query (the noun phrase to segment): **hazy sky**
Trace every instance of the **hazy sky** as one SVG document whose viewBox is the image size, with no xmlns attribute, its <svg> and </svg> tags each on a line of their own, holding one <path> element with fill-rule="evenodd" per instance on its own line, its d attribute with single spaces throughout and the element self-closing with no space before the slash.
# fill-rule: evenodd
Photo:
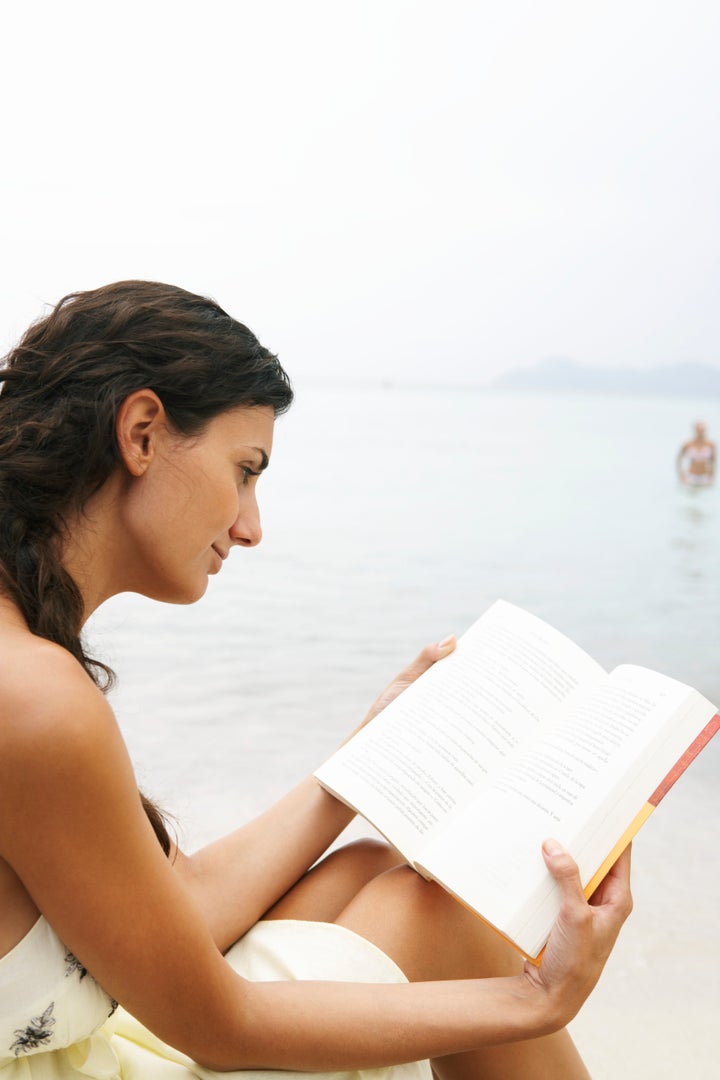
<svg viewBox="0 0 720 1080">
<path fill-rule="evenodd" d="M 292 375 L 483 382 L 502 371 L 555 353 L 606 366 L 643 366 L 690 359 L 719 364 L 720 3 L 700 0 L 491 0 L 361 0 L 141 0 L 22 2 L 0 16 L 2 110 L 0 345 L 5 348 L 43 307 L 65 293 L 126 277 L 161 278 L 214 296 L 279 353 Z"/>
</svg>

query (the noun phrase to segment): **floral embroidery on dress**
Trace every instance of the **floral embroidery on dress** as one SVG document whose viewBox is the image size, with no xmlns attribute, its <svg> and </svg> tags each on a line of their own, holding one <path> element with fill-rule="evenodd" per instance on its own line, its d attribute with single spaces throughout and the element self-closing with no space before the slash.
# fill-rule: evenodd
<svg viewBox="0 0 720 1080">
<path fill-rule="evenodd" d="M 66 964 L 65 977 L 70 977 L 74 972 L 79 972 L 79 980 L 82 981 L 88 974 L 87 968 L 83 965 L 72 952 L 67 952 L 64 959 Z M 112 1017 L 118 1007 L 118 1003 L 115 999 L 108 997 L 110 1008 L 108 1018 Z"/>
<path fill-rule="evenodd" d="M 17 1058 L 23 1053 L 27 1053 L 49 1043 L 53 1035 L 52 1028 L 57 1021 L 52 1016 L 55 1003 L 51 1002 L 42 1015 L 33 1018 L 25 1029 L 16 1029 L 14 1033 L 17 1039 L 9 1046 Z"/>
<path fill-rule="evenodd" d="M 87 974 L 87 970 L 74 955 L 72 952 L 68 952 L 65 957 L 66 968 L 65 977 L 72 975 L 76 971 L 80 971 L 80 982 L 84 979 Z"/>
</svg>

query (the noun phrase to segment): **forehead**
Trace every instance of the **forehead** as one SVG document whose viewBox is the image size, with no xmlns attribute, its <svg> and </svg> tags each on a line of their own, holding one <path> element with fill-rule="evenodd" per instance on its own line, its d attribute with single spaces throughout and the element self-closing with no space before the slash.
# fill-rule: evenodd
<svg viewBox="0 0 720 1080">
<path fill-rule="evenodd" d="M 203 434 L 203 440 L 225 443 L 232 449 L 253 449 L 262 450 L 269 456 L 272 444 L 274 425 L 274 410 L 269 406 L 241 406 L 221 413 L 211 420 Z"/>
</svg>

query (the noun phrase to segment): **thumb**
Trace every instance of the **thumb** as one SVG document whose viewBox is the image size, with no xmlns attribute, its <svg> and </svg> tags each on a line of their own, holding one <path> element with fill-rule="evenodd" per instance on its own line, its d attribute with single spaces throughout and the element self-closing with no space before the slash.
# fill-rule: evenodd
<svg viewBox="0 0 720 1080">
<path fill-rule="evenodd" d="M 555 839 L 549 838 L 543 842 L 542 849 L 545 862 L 547 867 L 557 884 L 564 901 L 580 900 L 584 901 L 579 873 L 576 863 L 560 843 Z"/>
<path fill-rule="evenodd" d="M 457 640 L 454 635 L 450 635 L 438 643 L 426 645 L 410 664 L 400 673 L 400 679 L 409 684 L 430 668 L 439 660 L 450 654 L 456 648 Z"/>
<path fill-rule="evenodd" d="M 425 646 L 420 653 L 410 665 L 410 669 L 419 669 L 420 672 L 433 665 L 436 661 L 445 657 L 455 650 L 457 643 L 457 638 L 451 634 L 444 638 L 442 641 Z"/>
</svg>

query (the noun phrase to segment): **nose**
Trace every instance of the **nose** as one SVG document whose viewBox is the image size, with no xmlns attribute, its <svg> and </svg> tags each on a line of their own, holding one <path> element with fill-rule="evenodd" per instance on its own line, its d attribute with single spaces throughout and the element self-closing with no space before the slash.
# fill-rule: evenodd
<svg viewBox="0 0 720 1080">
<path fill-rule="evenodd" d="M 259 509 L 255 497 L 251 499 L 244 500 L 237 517 L 229 531 L 229 536 L 232 542 L 245 547 L 257 546 L 262 538 L 262 532 Z"/>
</svg>

